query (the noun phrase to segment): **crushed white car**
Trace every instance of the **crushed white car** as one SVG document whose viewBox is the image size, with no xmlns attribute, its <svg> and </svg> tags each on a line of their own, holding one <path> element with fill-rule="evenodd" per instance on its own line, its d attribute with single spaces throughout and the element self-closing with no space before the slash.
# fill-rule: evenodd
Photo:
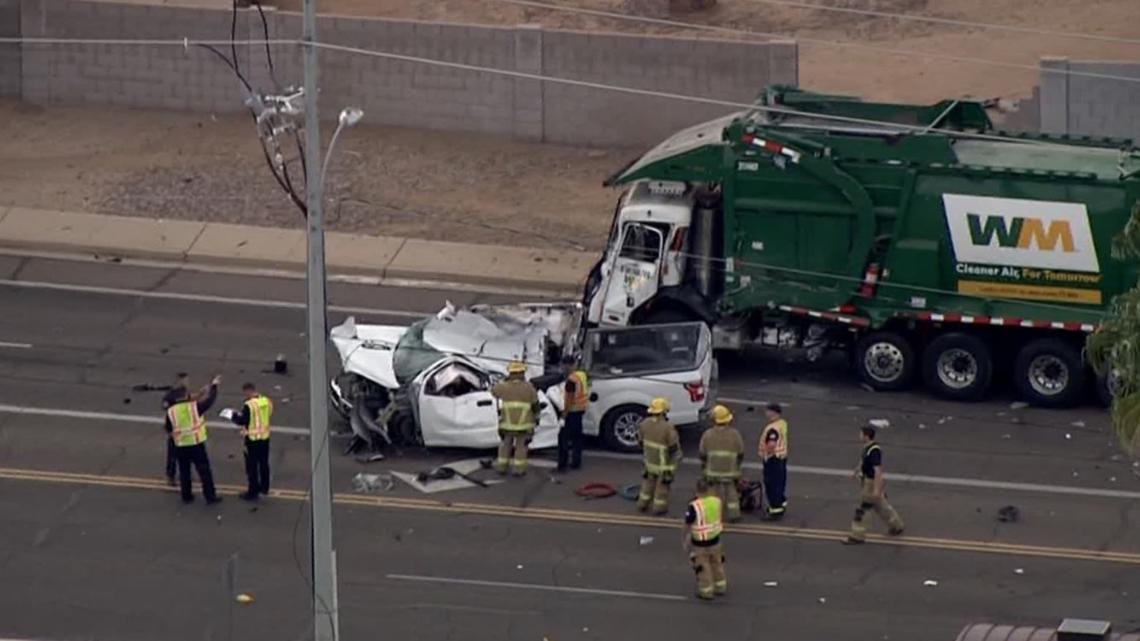
<svg viewBox="0 0 1140 641">
<path fill-rule="evenodd" d="M 353 444 L 379 449 L 385 444 L 490 449 L 499 444 L 497 403 L 489 390 L 505 375 L 507 363 L 518 359 L 527 365 L 527 378 L 537 386 L 542 410 L 531 448 L 556 447 L 565 371 L 561 363 L 566 355 L 581 352 L 590 385 L 589 407 L 584 418 L 584 433 L 599 436 L 608 447 L 622 451 L 637 450 L 636 427 L 652 398 L 662 396 L 671 401 L 670 418 L 680 426 L 701 424 L 713 401 L 717 373 L 708 327 L 698 322 L 611 329 L 592 329 L 580 335 L 581 305 L 557 303 L 501 306 L 446 307 L 437 314 L 407 326 L 365 325 L 350 318 L 329 333 L 342 361 L 342 371 L 330 383 L 331 404 L 348 420 L 356 437 Z"/>
</svg>

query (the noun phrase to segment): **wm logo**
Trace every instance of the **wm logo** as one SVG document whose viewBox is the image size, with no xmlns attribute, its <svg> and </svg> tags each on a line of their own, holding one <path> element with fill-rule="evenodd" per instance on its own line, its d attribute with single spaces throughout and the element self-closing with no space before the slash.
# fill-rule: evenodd
<svg viewBox="0 0 1140 641">
<path fill-rule="evenodd" d="M 1071 253 L 1075 251 L 1073 236 L 1069 222 L 1064 220 L 1052 220 L 1047 227 L 1041 219 L 1026 217 L 1015 217 L 1008 220 L 1003 216 L 984 216 L 972 213 L 967 215 L 970 238 L 974 246 L 991 246 L 996 238 L 998 247 L 1008 248 L 1031 249 L 1035 246 L 1041 251 L 1055 251 L 1059 245 L 1062 252 Z"/>
</svg>

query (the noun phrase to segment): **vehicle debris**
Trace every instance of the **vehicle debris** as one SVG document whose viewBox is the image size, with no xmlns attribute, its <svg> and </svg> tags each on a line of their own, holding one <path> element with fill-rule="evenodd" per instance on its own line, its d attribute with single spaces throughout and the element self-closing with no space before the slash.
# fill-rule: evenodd
<svg viewBox="0 0 1140 641">
<path fill-rule="evenodd" d="M 1010 409 L 1015 410 L 1020 410 L 1025 409 L 1029 407 L 1029 403 L 1022 401 L 1015 401 L 1010 404 Z"/>
<path fill-rule="evenodd" d="M 825 597 L 819 597 L 818 602 L 821 604 L 826 604 L 827 601 Z"/>
<path fill-rule="evenodd" d="M 655 539 L 653 536 L 639 536 L 639 546 L 645 546 L 653 543 Z"/>
<path fill-rule="evenodd" d="M 1086 427 L 1086 423 L 1084 421 L 1078 420 L 1079 421 L 1074 421 L 1070 423 L 1071 426 L 1079 428 L 1083 428 Z"/>
<path fill-rule="evenodd" d="M 484 469 L 479 459 L 463 459 L 435 468 L 415 474 L 399 472 L 391 472 L 392 476 L 419 491 L 425 493 L 433 493 L 471 488 L 476 486 L 485 488 L 503 482 L 498 479 L 486 481 L 471 476 L 476 472 Z"/>
<path fill-rule="evenodd" d="M 1018 575 L 1024 575 L 1026 571 L 1022 568 L 1015 568 L 1014 573 Z"/>
<path fill-rule="evenodd" d="M 1071 440 L 1072 438 L 1072 437 L 1071 433 L 1066 433 L 1064 437 L 1065 437 L 1066 440 Z"/>
<path fill-rule="evenodd" d="M 365 493 L 370 493 L 378 491 L 390 491 L 394 485 L 394 481 L 391 475 L 387 473 L 379 474 L 374 474 L 358 473 L 353 478 L 352 483 L 355 491 Z"/>
<path fill-rule="evenodd" d="M 158 385 L 150 383 L 143 383 L 135 385 L 131 388 L 133 392 L 168 391 L 172 389 L 172 386 L 168 384 Z"/>
<path fill-rule="evenodd" d="M 1007 440 L 1012 438 L 1012 435 L 1008 433 L 1004 434 L 1003 434 L 1001 438 L 1004 440 Z"/>
<path fill-rule="evenodd" d="M 869 425 L 878 429 L 884 429 L 890 427 L 890 421 L 887 419 L 872 419 L 868 421 Z"/>
<path fill-rule="evenodd" d="M 931 580 L 929 579 L 924 581 L 923 585 L 927 587 L 937 587 L 939 584 L 939 582 L 935 580 Z"/>
<path fill-rule="evenodd" d="M 765 587 L 769 587 L 771 588 L 778 587 L 779 583 L 776 581 L 767 581 L 763 583 Z"/>
<path fill-rule="evenodd" d="M 1002 522 L 1017 522 L 1020 517 L 1020 510 L 1016 506 L 1010 505 L 1006 505 L 998 510 L 998 520 Z"/>
<path fill-rule="evenodd" d="M 250 604 L 254 602 L 254 600 L 252 596 L 246 593 L 241 593 L 236 596 L 236 602 L 243 604 Z"/>
<path fill-rule="evenodd" d="M 274 373 L 282 375 L 287 374 L 288 368 L 288 364 L 285 358 L 284 354 L 278 354 L 274 362 L 273 371 Z"/>
</svg>

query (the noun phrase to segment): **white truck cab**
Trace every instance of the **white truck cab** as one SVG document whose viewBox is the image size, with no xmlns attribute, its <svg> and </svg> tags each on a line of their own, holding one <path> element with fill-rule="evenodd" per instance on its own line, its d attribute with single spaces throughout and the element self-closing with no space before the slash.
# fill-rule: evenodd
<svg viewBox="0 0 1140 641">
<path fill-rule="evenodd" d="M 693 215 L 694 199 L 686 184 L 678 182 L 645 180 L 634 183 L 620 199 L 605 252 L 591 277 L 586 293 L 587 323 L 598 326 L 625 326 L 636 323 L 632 317 L 663 288 L 682 286 L 685 276 L 687 255 L 690 250 L 689 231 Z M 663 322 L 689 319 L 661 318 Z"/>
</svg>

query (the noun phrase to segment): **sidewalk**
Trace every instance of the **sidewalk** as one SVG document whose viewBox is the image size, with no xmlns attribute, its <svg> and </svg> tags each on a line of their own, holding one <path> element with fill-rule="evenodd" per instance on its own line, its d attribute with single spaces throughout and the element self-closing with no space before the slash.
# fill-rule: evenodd
<svg viewBox="0 0 1140 641">
<path fill-rule="evenodd" d="M 47 250 L 75 253 L 95 253 L 126 258 L 155 258 L 186 262 L 304 269 L 307 255 L 304 230 L 67 212 L 12 207 L 0 209 L 0 247 Z M 597 254 L 571 251 L 430 241 L 418 239 L 326 232 L 326 264 L 330 271 L 387 279 L 415 279 L 551 289 L 561 292 L 577 292 L 597 258 Z"/>
</svg>

